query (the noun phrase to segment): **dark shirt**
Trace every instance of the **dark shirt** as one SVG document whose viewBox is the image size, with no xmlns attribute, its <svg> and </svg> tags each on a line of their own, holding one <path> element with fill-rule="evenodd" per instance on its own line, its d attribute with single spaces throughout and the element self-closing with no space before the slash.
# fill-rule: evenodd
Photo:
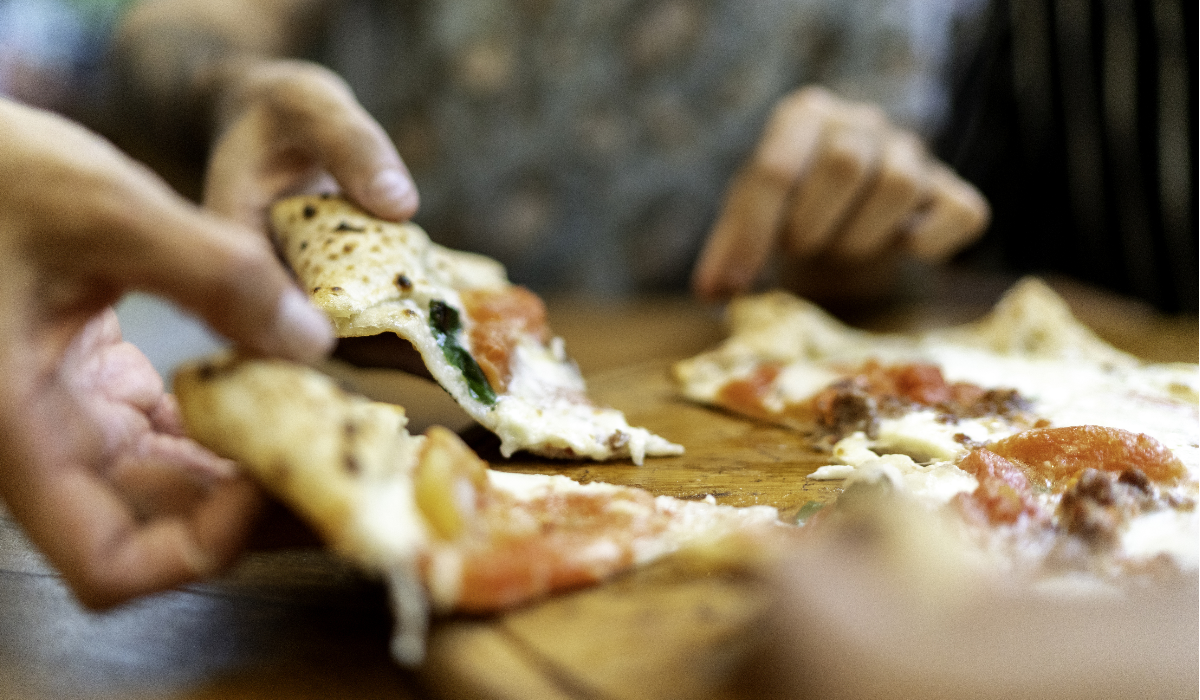
<svg viewBox="0 0 1200 700">
<path fill-rule="evenodd" d="M 997 0 L 982 44 L 961 73 L 952 116 L 941 144 L 941 153 L 961 174 L 979 186 L 994 206 L 994 222 L 982 243 L 964 257 L 973 263 L 1029 272 L 1057 271 L 1148 301 L 1167 311 L 1197 311 L 1197 6 L 1194 0 L 1104 0 Z"/>
</svg>

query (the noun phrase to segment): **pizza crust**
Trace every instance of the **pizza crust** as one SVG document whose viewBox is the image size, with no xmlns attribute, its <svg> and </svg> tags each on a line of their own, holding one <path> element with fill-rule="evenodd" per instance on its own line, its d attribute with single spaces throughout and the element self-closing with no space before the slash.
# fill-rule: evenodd
<svg viewBox="0 0 1200 700">
<path fill-rule="evenodd" d="M 586 398 L 584 380 L 559 339 L 521 338 L 510 354 L 513 379 L 506 387 L 495 387 L 496 399 L 492 403 L 447 356 L 444 339 L 431 325 L 432 308 L 451 308 L 464 328 L 453 336 L 470 356 L 478 350 L 471 346 L 472 321 L 463 295 L 479 291 L 503 294 L 513 288 L 500 264 L 483 256 L 448 249 L 433 243 L 416 224 L 381 221 L 339 198 L 307 196 L 283 200 L 272 209 L 272 224 L 280 249 L 316 305 L 328 313 L 340 337 L 370 336 L 391 332 L 410 342 L 422 357 L 432 376 L 472 418 L 499 436 L 505 457 L 521 449 L 549 457 L 603 460 L 626 457 L 641 465 L 645 456 L 679 455 L 684 449 L 642 428 L 629 426 L 621 411 L 592 405 Z"/>
</svg>

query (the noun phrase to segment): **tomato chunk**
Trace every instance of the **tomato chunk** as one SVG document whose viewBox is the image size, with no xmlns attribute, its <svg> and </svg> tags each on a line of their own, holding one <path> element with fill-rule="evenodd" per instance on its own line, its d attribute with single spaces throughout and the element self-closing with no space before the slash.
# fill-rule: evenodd
<svg viewBox="0 0 1200 700">
<path fill-rule="evenodd" d="M 992 444 L 988 448 L 996 454 L 1022 465 L 1031 478 L 1042 480 L 1056 492 L 1061 491 L 1071 480 L 1086 469 L 1118 473 L 1131 469 L 1139 470 L 1155 483 L 1162 485 L 1175 485 L 1186 475 L 1186 467 L 1169 449 L 1150 436 L 1116 428 L 1097 426 L 1070 426 L 1027 430 Z"/>
<path fill-rule="evenodd" d="M 976 477 L 979 482 L 977 489 L 969 495 L 963 494 L 957 497 L 960 510 L 972 513 L 993 524 L 1005 523 L 1010 524 L 1015 523 L 1024 514 L 1032 518 L 1044 518 L 1045 514 L 1034 497 L 1030 483 L 1020 466 L 987 449 L 978 449 L 971 452 L 959 462 L 958 466 Z"/>
<path fill-rule="evenodd" d="M 781 371 L 780 365 L 769 364 L 760 366 L 746 378 L 728 382 L 719 392 L 715 402 L 722 406 L 752 416 L 764 417 L 767 413 L 763 406 L 763 400 Z"/>
</svg>

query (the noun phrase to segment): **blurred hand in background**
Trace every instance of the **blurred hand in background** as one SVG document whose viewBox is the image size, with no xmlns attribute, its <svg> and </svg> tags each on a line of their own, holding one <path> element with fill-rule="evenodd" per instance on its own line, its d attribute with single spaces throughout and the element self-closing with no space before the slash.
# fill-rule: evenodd
<svg viewBox="0 0 1200 700">
<path fill-rule="evenodd" d="M 988 201 L 972 186 L 931 155 L 916 134 L 895 127 L 877 106 L 844 100 L 819 87 L 805 87 L 787 96 L 776 106 L 757 147 L 727 189 L 724 204 L 694 269 L 693 288 L 701 298 L 714 299 L 750 290 L 773 257 L 778 256 L 818 266 L 825 262 L 850 270 L 901 250 L 928 261 L 941 262 L 980 237 L 990 217 Z M 849 286 L 859 282 L 850 275 L 836 283 Z"/>
</svg>

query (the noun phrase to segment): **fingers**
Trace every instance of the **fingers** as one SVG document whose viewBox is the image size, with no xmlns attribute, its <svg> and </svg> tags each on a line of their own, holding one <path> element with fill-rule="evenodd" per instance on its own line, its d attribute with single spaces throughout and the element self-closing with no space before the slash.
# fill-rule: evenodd
<svg viewBox="0 0 1200 700">
<path fill-rule="evenodd" d="M 743 291 L 751 285 L 776 244 L 776 236 L 795 183 L 811 160 L 821 135 L 824 120 L 833 105 L 831 95 L 819 88 L 806 88 L 785 99 L 773 113 L 763 137 L 750 162 L 732 181 L 721 212 L 700 256 L 693 274 L 692 287 L 700 298 L 712 300 Z"/>
<path fill-rule="evenodd" d="M 107 607 L 136 596 L 162 590 L 217 573 L 227 567 L 244 547 L 261 504 L 259 493 L 246 479 L 231 479 L 212 487 L 205 500 L 186 517 L 162 518 L 140 525 L 123 501 L 101 479 L 85 471 L 67 471 L 40 483 L 40 493 L 31 494 L 44 507 L 18 514 L 32 539 L 58 567 L 83 604 L 93 607 Z"/>
<path fill-rule="evenodd" d="M 883 146 L 879 168 L 856 210 L 850 215 L 833 249 L 835 257 L 851 260 L 867 259 L 883 250 L 927 194 L 928 184 L 926 156 L 918 139 L 906 134 L 898 134 Z"/>
<path fill-rule="evenodd" d="M 701 299 L 714 300 L 741 292 L 750 287 L 775 245 L 774 233 L 782 218 L 791 184 L 771 174 L 751 170 L 737 175 L 730 187 L 726 203 L 702 251 L 693 274 L 692 285 L 695 292 Z"/>
<path fill-rule="evenodd" d="M 926 260 L 941 261 L 976 239 L 982 234 L 990 220 L 990 206 L 978 190 L 944 166 L 936 165 L 932 174 L 929 197 L 923 212 L 912 225 L 905 242 L 907 247 L 917 256 Z"/>
<path fill-rule="evenodd" d="M 787 245 L 791 253 L 799 257 L 812 257 L 825 248 L 874 173 L 882 151 L 886 121 L 878 109 L 865 106 L 855 106 L 841 114 L 830 118 L 825 123 L 821 142 L 811 165 L 797 185 L 787 226 Z"/>
<path fill-rule="evenodd" d="M 10 257 L 21 256 L 22 270 L 34 273 L 38 287 L 28 300 L 32 316 L 44 327 L 67 315 L 83 323 L 125 290 L 135 288 L 163 295 L 201 316 L 227 338 L 256 352 L 313 362 L 330 351 L 334 338 L 327 318 L 307 302 L 261 236 L 202 211 L 173 192 L 162 180 L 94 134 L 51 114 L 7 105 L 0 113 L 0 125 L 15 138 L 0 145 L 0 162 L 23 170 L 23 176 L 0 194 L 5 216 L 4 239 L 11 247 Z"/>
<path fill-rule="evenodd" d="M 977 190 L 927 154 L 918 137 L 891 125 L 879 108 L 840 99 L 823 90 L 807 87 L 783 99 L 774 112 L 751 159 L 731 183 L 724 204 L 693 273 L 693 290 L 702 298 L 712 299 L 748 290 L 778 250 L 792 270 L 795 262 L 857 264 L 888 256 L 899 247 L 928 260 L 944 259 L 980 236 L 989 218 L 987 203 Z"/>
<path fill-rule="evenodd" d="M 286 194 L 312 190 L 330 175 L 347 195 L 375 215 L 392 220 L 406 220 L 415 213 L 418 203 L 417 191 L 411 177 L 386 133 L 356 100 L 348 86 L 332 72 L 314 64 L 296 61 L 273 61 L 247 67 L 229 90 L 237 95 L 228 128 L 214 150 L 206 182 L 206 206 L 260 229 L 265 221 L 265 211 L 271 202 Z"/>
<path fill-rule="evenodd" d="M 168 298 L 201 316 L 214 329 L 242 347 L 264 354 L 312 363 L 328 354 L 335 340 L 328 317 L 311 305 L 305 295 L 296 288 L 264 238 L 178 202 L 162 200 L 147 204 L 147 210 L 123 226 L 124 235 L 136 242 L 139 254 L 127 257 L 108 256 L 90 261 L 128 284 Z"/>
</svg>

